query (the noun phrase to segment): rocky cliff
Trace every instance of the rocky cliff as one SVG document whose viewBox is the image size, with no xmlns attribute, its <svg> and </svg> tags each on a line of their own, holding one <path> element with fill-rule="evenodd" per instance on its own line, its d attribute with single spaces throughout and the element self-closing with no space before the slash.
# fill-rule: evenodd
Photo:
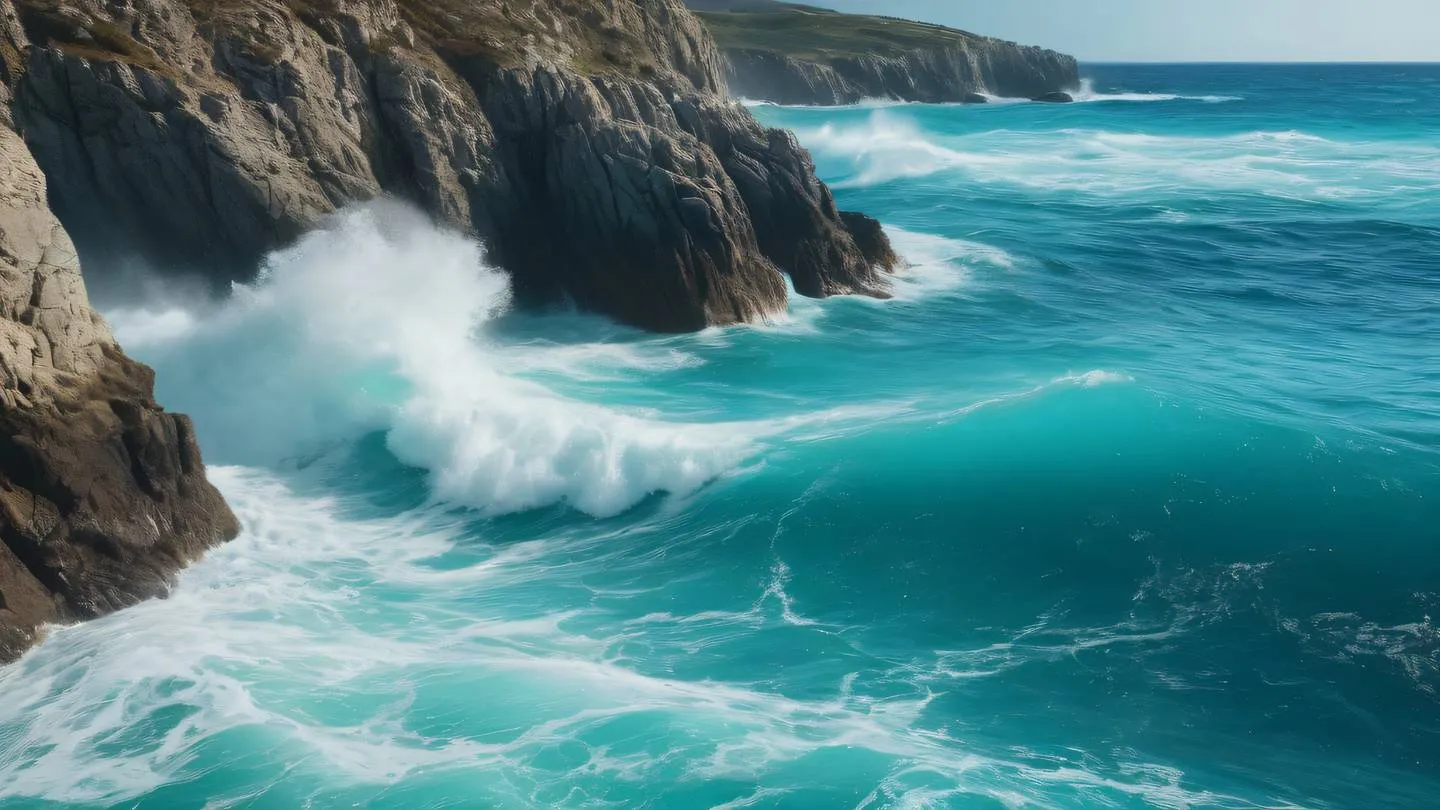
<svg viewBox="0 0 1440 810">
<path fill-rule="evenodd" d="M 785 104 L 830 105 L 852 103 L 869 98 L 891 98 L 928 103 L 982 101 L 984 95 L 1035 98 L 1079 87 L 1078 67 L 1075 58 L 1049 50 L 976 35 L 936 25 L 884 17 L 843 14 L 816 8 L 757 0 L 690 0 L 721 46 L 726 61 L 729 90 L 736 96 Z"/>
<path fill-rule="evenodd" d="M 92 618 L 164 592 L 174 572 L 208 548 L 237 534 L 237 521 L 207 478 L 188 418 L 164 412 L 152 399 L 152 371 L 126 357 L 114 342 L 103 319 L 89 307 L 74 248 L 66 232 L 47 207 L 45 178 L 12 126 L 5 108 L 23 40 L 11 10 L 0 6 L 0 664 L 28 648 L 44 624 Z"/>
<path fill-rule="evenodd" d="M 2 0 L 13 5 L 30 44 L 15 53 L 14 120 L 50 183 L 54 211 L 78 238 L 81 254 L 122 245 L 161 264 L 205 269 L 221 282 L 249 276 L 259 257 L 342 205 L 386 193 L 411 200 L 443 222 L 479 236 L 525 302 L 567 300 L 642 327 L 673 331 L 758 319 L 786 307 L 785 272 L 802 294 L 884 293 L 889 246 L 855 242 L 852 217 L 843 218 L 792 136 L 765 128 L 722 98 L 722 60 L 706 30 L 675 0 Z"/>
<path fill-rule="evenodd" d="M 219 283 L 251 277 L 261 256 L 345 204 L 387 194 L 411 200 L 442 222 L 481 237 L 524 301 L 568 300 L 643 327 L 675 331 L 757 319 L 786 307 L 786 273 L 803 295 L 886 294 L 885 273 L 897 260 L 875 220 L 840 210 L 791 135 L 762 127 L 742 108 L 722 99 L 722 61 L 710 36 L 678 0 L 0 0 L 0 662 L 27 648 L 45 623 L 91 618 L 164 592 L 176 569 L 239 531 L 235 519 L 206 477 L 191 423 L 154 403 L 151 370 L 125 356 L 87 300 L 78 257 L 133 253 L 157 266 L 207 272 Z"/>
</svg>

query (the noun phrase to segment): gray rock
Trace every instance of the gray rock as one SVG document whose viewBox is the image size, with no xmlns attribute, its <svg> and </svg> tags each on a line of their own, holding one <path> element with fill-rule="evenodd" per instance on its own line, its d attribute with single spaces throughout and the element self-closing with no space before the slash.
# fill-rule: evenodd
<svg viewBox="0 0 1440 810">
<path fill-rule="evenodd" d="M 0 663 L 13 659 L 35 641 L 46 624 L 92 618 L 165 592 L 175 572 L 212 545 L 235 536 L 239 525 L 217 491 L 207 481 L 192 426 L 185 416 L 164 412 L 153 400 L 151 370 L 124 356 L 101 317 L 89 306 L 73 244 L 46 205 L 46 181 L 16 132 L 0 124 Z"/>
<path fill-rule="evenodd" d="M 760 319 L 785 307 L 784 271 L 802 293 L 883 292 L 884 280 L 858 249 L 803 151 L 783 137 L 764 132 L 748 113 L 721 103 L 723 60 L 703 26 L 676 0 L 538 2 L 525 6 L 486 0 L 452 6 L 412 0 L 341 0 L 325 6 L 249 0 L 202 13 L 180 0 L 135 0 L 124 5 L 81 0 L 0 0 L 15 5 L 24 24 L 42 35 L 28 50 L 11 108 L 33 154 L 52 179 L 54 210 L 81 238 L 81 254 L 124 246 L 163 264 L 207 269 L 219 283 L 248 278 L 262 253 L 285 243 L 338 207 L 387 193 L 415 202 L 441 222 L 480 236 L 525 303 L 566 299 L 641 327 L 672 331 Z M 100 31 L 108 52 L 76 32 Z"/>
<path fill-rule="evenodd" d="M 910 51 L 898 56 L 838 56 L 824 62 L 791 57 L 768 50 L 726 48 L 728 90 L 737 97 L 798 105 L 834 105 L 855 103 L 865 99 L 888 98 L 927 103 L 972 102 L 983 93 L 1004 97 L 1028 98 L 1079 85 L 1078 66 L 1074 58 L 1054 51 L 980 37 L 969 43 Z"/>
</svg>

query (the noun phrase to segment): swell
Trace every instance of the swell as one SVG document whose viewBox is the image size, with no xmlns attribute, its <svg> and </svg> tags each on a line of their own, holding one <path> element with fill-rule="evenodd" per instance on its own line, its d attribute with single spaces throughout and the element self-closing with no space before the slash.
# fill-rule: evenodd
<svg viewBox="0 0 1440 810">
<path fill-rule="evenodd" d="M 1229 193 L 1252 193 L 1284 199 L 1319 200 L 1396 207 L 1440 189 L 1440 152 L 1426 144 L 1340 140 L 1294 130 L 1226 132 L 1209 135 L 1139 133 L 1067 126 L 1048 120 L 1014 121 L 1016 128 L 998 127 L 933 130 L 930 122 L 954 124 L 941 110 L 895 107 L 861 113 L 804 111 L 779 111 L 780 120 L 795 127 L 837 189 L 856 189 L 931 177 L 944 180 L 1111 197 L 1158 196 L 1189 186 Z"/>
<path fill-rule="evenodd" d="M 395 805 L 460 790 L 504 805 L 636 800 L 635 784 L 676 803 L 744 801 L 753 796 L 884 802 L 1026 799 L 1067 806 L 1095 798 L 1197 808 L 1309 803 L 1304 775 L 1323 778 L 1322 751 L 1273 734 L 1248 708 L 1282 682 L 1294 714 L 1317 714 L 1341 738 L 1365 723 L 1324 711 L 1330 696 L 1309 686 L 1321 677 L 1364 713 L 1434 706 L 1440 636 L 1424 617 L 1438 596 L 1395 597 L 1434 580 L 1428 562 L 1383 560 L 1401 549 L 1338 547 L 1346 529 L 1327 524 L 1326 490 L 1344 480 L 1356 522 L 1386 536 L 1404 536 L 1435 515 L 1405 514 L 1406 496 L 1377 482 L 1356 493 L 1368 462 L 1352 454 L 1317 454 L 1289 430 L 1255 436 L 1250 424 L 1173 406 L 1118 374 L 1091 372 L 940 413 L 924 404 L 914 418 L 803 440 L 768 456 L 764 472 L 722 480 L 682 510 L 647 502 L 623 517 L 597 520 L 559 511 L 501 516 L 463 515 L 439 505 L 391 505 L 405 468 L 364 455 L 334 455 L 302 476 L 231 467 L 213 473 L 247 528 L 244 537 L 190 570 L 173 598 L 71 629 L 1 676 L 8 794 L 92 804 L 147 800 Z M 1248 727 L 1257 740 L 1200 767 L 1165 729 L 1184 720 L 1194 736 Z M 1276 747 L 1316 762 L 1269 783 L 1241 763 Z M 1266 509 L 1247 503 L 1244 493 L 1283 474 L 1291 483 Z M 270 754 L 227 764 L 229 787 L 206 783 L 212 763 L 257 748 Z M 843 526 L 854 542 L 842 556 L 814 541 Z M 1268 530 L 1260 544 L 1224 532 L 1243 519 Z M 1185 710 L 1185 695 L 1219 695 L 1202 718 Z M 1405 583 L 1355 575 L 1364 556 Z M 1137 710 L 1161 721 L 1139 733 L 1122 718 Z M 1074 685 L 1098 677 L 1114 687 L 1097 695 Z M 1375 786 L 1361 778 L 1334 796 L 1358 796 Z M 1108 752 L 1102 741 L 1121 733 L 1132 743 Z M 1045 513 L 1033 510 L 1037 487 L 1048 493 Z M 1045 712 L 1024 708 L 1043 693 Z M 1397 773 L 1391 796 L 1409 790 Z"/>
</svg>

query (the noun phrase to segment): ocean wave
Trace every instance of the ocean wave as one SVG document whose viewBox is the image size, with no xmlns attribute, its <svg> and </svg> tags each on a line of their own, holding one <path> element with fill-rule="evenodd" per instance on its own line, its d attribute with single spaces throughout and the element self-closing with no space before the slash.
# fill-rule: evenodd
<svg viewBox="0 0 1440 810">
<path fill-rule="evenodd" d="M 1081 80 L 1080 88 L 1070 93 L 1075 103 L 1112 102 L 1151 102 L 1192 101 L 1214 104 L 1241 101 L 1243 97 L 1227 95 L 1188 95 L 1171 93 L 1139 92 L 1099 92 L 1095 90 L 1093 80 L 1086 78 Z M 747 108 L 772 108 L 790 110 L 868 110 L 910 106 L 923 107 L 975 107 L 976 105 L 959 102 L 923 102 L 884 97 L 868 98 L 849 103 L 836 105 L 801 105 L 781 104 L 773 101 L 742 98 L 735 100 Z M 1035 100 L 1024 97 L 1014 97 L 982 92 L 988 103 L 995 105 L 1032 104 Z"/>
<path fill-rule="evenodd" d="M 428 469 L 435 497 L 487 511 L 521 510 L 562 501 L 591 514 L 615 514 L 654 492 L 688 493 L 745 457 L 750 437 L 741 425 L 669 423 L 563 397 L 520 375 L 540 368 L 572 374 L 578 366 L 664 370 L 689 366 L 695 359 L 674 351 L 645 356 L 615 344 L 514 346 L 494 341 L 484 329 L 509 307 L 508 279 L 486 265 L 478 244 L 436 228 L 420 215 L 394 203 L 377 203 L 346 211 L 269 259 L 257 283 L 237 286 L 230 300 L 192 312 L 169 307 L 111 312 L 121 341 L 161 370 L 162 400 L 195 416 L 202 441 L 211 459 L 260 465 L 375 430 L 387 431 L 390 450 L 403 462 Z"/>
<path fill-rule="evenodd" d="M 536 581 L 553 589 L 604 560 L 550 539 L 491 548 L 468 566 L 444 570 L 430 561 L 476 541 L 440 509 L 363 519 L 341 497 L 305 497 L 265 470 L 217 467 L 211 473 L 246 527 L 241 537 L 194 567 L 173 595 L 91 623 L 54 630 L 66 642 L 46 644 L 0 675 L 0 723 L 7 731 L 0 767 L 5 796 L 84 804 L 123 803 L 224 770 L 226 779 L 205 789 L 214 804 L 333 804 L 338 794 L 369 799 L 440 774 L 464 780 L 466 795 L 533 806 L 603 797 L 615 781 L 735 780 L 734 807 L 777 792 L 794 770 L 837 752 L 863 752 L 878 784 L 862 807 L 942 795 L 1062 803 L 1100 794 L 1135 797 L 1164 806 L 1239 806 L 1214 793 L 1185 788 L 1181 771 L 1126 754 L 1114 767 L 1034 755 L 1022 749 L 984 749 L 936 725 L 931 708 L 976 656 L 961 652 L 937 652 L 932 667 L 903 664 L 854 672 L 803 697 L 767 685 L 644 671 L 615 654 L 637 624 L 580 630 L 584 617 L 564 604 L 563 591 L 546 592 L 561 603 L 544 610 L 516 606 L 535 599 Z M 1061 660 L 1104 645 L 1151 645 L 1162 636 L 1123 626 L 1090 631 L 1026 630 L 1001 649 L 1007 662 Z M 802 615 L 785 588 L 792 573 L 777 559 L 752 608 L 766 626 L 813 634 L 827 629 Z M 650 616 L 637 620 L 651 634 L 669 624 L 707 626 L 730 618 Z M 667 741 L 663 752 L 627 743 L 636 736 Z M 227 753 L 235 745 L 267 755 L 237 759 Z M 446 709 L 442 724 L 426 708 L 438 698 Z"/>
<path fill-rule="evenodd" d="M 1116 92 L 1099 92 L 1095 90 L 1093 79 L 1083 78 L 1079 89 L 1071 94 L 1075 101 L 1079 103 L 1106 102 L 1163 102 L 1183 100 L 1210 103 L 1222 103 L 1244 100 L 1240 97 L 1221 95 L 1189 95 L 1147 92 L 1141 93 L 1120 91 Z"/>
<path fill-rule="evenodd" d="M 906 178 L 923 177 L 946 169 L 963 166 L 986 158 L 941 145 L 912 118 L 881 111 L 874 112 L 862 125 L 827 123 L 819 127 L 798 129 L 797 134 L 803 143 L 813 150 L 850 163 L 855 171 L 831 183 L 837 189 L 868 187 Z"/>
<path fill-rule="evenodd" d="M 1210 135 L 1176 135 L 1089 128 L 992 130 L 951 134 L 925 129 L 923 117 L 899 110 L 876 110 L 864 119 L 798 127 L 797 133 L 838 189 L 862 189 L 930 176 L 958 174 L 973 182 L 1126 197 L 1198 187 L 1289 198 L 1323 200 L 1386 197 L 1398 185 L 1410 190 L 1440 189 L 1440 151 L 1429 145 L 1368 143 L 1337 140 L 1297 130 L 1256 131 Z"/>
<path fill-rule="evenodd" d="M 121 343 L 158 369 L 159 396 L 168 406 L 193 415 L 208 460 L 264 467 L 317 457 L 371 432 L 382 431 L 390 452 L 402 463 L 424 469 L 433 498 L 493 515 L 563 503 L 593 516 L 615 516 L 656 492 L 683 497 L 755 456 L 776 437 L 807 441 L 827 439 L 905 408 L 905 403 L 845 406 L 744 421 L 676 421 L 652 410 L 602 405 L 559 393 L 556 386 L 618 381 L 694 368 L 704 362 L 694 351 L 696 338 L 637 339 L 636 332 L 592 316 L 533 316 L 548 337 L 517 335 L 498 327 L 510 304 L 508 277 L 486 265 L 480 246 L 396 202 L 381 201 L 346 210 L 268 259 L 257 282 L 238 286 L 226 301 L 151 302 L 148 306 L 107 308 Z M 939 285 L 950 254 L 938 255 L 917 236 L 918 272 L 901 283 L 906 290 Z M 797 298 L 792 317 L 762 328 L 813 332 L 822 304 Z M 711 338 L 725 341 L 733 329 L 707 330 Z M 979 245 L 951 250 L 992 251 Z"/>
<path fill-rule="evenodd" d="M 896 300 L 905 301 L 921 300 L 966 285 L 976 268 L 987 268 L 1003 271 L 1015 270 L 1018 263 L 1016 257 L 1002 249 L 978 242 L 912 231 L 887 224 L 885 230 L 904 265 L 892 276 L 892 291 Z"/>
</svg>

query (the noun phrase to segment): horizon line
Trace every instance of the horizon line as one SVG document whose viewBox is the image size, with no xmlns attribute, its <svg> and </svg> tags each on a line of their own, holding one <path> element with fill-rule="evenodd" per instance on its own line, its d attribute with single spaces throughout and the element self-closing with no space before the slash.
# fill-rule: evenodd
<svg viewBox="0 0 1440 810">
<path fill-rule="evenodd" d="M 1411 65 L 1440 66 L 1440 58 L 1427 60 L 1353 59 L 1290 59 L 1274 60 L 1239 58 L 1227 59 L 1177 59 L 1145 60 L 1115 59 L 1089 59 L 1077 57 L 1077 61 L 1083 64 L 1114 65 Z"/>
</svg>

